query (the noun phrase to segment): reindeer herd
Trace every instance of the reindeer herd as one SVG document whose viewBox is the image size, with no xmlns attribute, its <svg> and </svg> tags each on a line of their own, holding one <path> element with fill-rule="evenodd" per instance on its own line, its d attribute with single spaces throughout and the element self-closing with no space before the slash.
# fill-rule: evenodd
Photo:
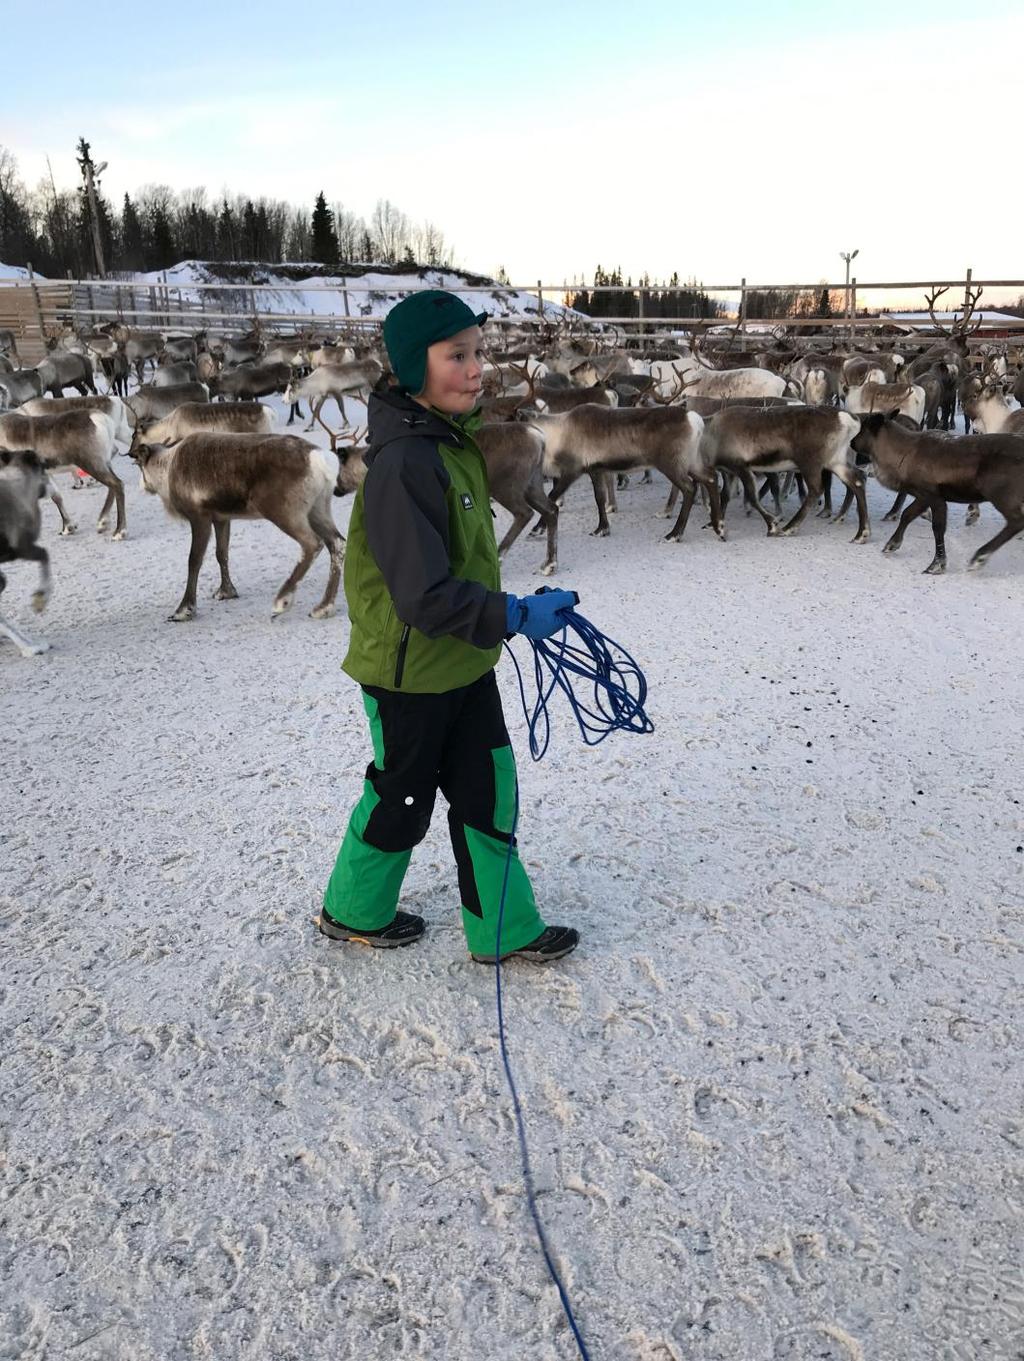
<svg viewBox="0 0 1024 1361">
<path fill-rule="evenodd" d="M 982 501 L 996 505 L 1007 525 L 970 560 L 976 568 L 1024 526 L 1024 354 L 977 342 L 976 293 L 948 327 L 934 313 L 938 290 L 927 297 L 937 339 L 904 338 L 846 350 L 810 339 L 799 349 L 779 335 L 761 349 L 734 351 L 738 328 L 728 335 L 693 332 L 684 343 L 647 353 L 596 334 L 507 333 L 485 370 L 479 443 L 488 464 L 492 498 L 514 517 L 498 549 L 503 556 L 536 516 L 534 534 L 546 537 L 542 574 L 557 570 L 559 505 L 572 483 L 586 474 L 592 483 L 599 518 L 593 534 L 608 535 L 617 495 L 631 471 L 660 472 L 670 485 L 666 516 L 682 501 L 667 540 L 681 541 L 698 494 L 707 504 L 714 533 L 724 541 L 726 512 L 734 486 L 775 537 L 793 534 L 814 506 L 837 522 L 857 503 L 857 544 L 871 536 L 864 485 L 868 470 L 897 495 L 887 518 L 902 516 L 884 551 L 896 551 L 911 520 L 929 512 L 936 543 L 929 574 L 944 572 L 947 503 L 966 503 L 971 524 Z M 40 563 L 41 581 L 32 606 L 43 609 L 49 592 L 49 555 L 40 545 L 40 497 L 52 497 L 65 535 L 76 530 L 51 475 L 62 468 L 90 476 L 108 490 L 96 529 L 120 540 L 127 534 L 124 487 L 113 460 L 125 452 L 140 469 L 142 485 L 191 528 L 186 590 L 171 620 L 194 617 L 198 574 L 212 536 L 221 576 L 217 599 L 235 598 L 229 567 L 230 523 L 237 518 L 267 518 L 298 543 L 302 556 L 273 601 L 275 614 L 289 608 L 297 586 L 323 547 L 331 560 L 327 584 L 313 617 L 333 614 L 345 544 L 331 516 L 331 497 L 355 490 L 364 475 L 363 449 L 346 413 L 345 398 L 363 400 L 390 380 L 382 356 L 367 346 L 315 340 L 313 336 L 264 337 L 259 326 L 236 338 L 137 331 L 115 321 L 87 335 L 67 329 L 49 337 L 47 357 L 32 368 L 21 366 L 13 336 L 0 330 L 0 564 L 20 557 Z M 277 429 L 274 410 L 259 399 L 283 396 L 290 426 L 308 403 L 310 431 L 317 423 L 329 434 L 330 451 Z M 45 650 L 0 620 L 0 628 L 26 655 Z M 323 418 L 332 398 L 344 424 L 336 433 Z M 844 505 L 833 515 L 832 478 L 845 487 Z M 800 501 L 787 519 L 781 502 L 796 489 Z M 957 407 L 963 412 L 966 435 L 953 434 Z"/>
</svg>

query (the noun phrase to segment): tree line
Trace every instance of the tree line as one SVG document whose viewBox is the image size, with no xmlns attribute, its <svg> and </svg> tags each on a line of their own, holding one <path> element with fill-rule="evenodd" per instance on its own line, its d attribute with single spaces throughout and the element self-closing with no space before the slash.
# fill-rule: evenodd
<svg viewBox="0 0 1024 1361">
<path fill-rule="evenodd" d="M 606 272 L 599 263 L 595 270 L 593 286 L 574 285 L 566 294 L 565 304 L 592 317 L 655 318 L 690 317 L 716 318 L 724 311 L 722 304 L 708 296 L 694 280 L 681 284 L 678 273 L 674 272 L 667 284 L 654 283 L 646 272 L 637 280 L 636 291 L 612 292 L 613 288 L 634 289 L 632 277 L 623 280 L 621 268 Z"/>
<path fill-rule="evenodd" d="M 598 265 L 595 271 L 593 287 L 575 282 L 566 294 L 565 304 L 593 317 L 717 319 L 725 317 L 727 310 L 723 302 L 709 296 L 694 279 L 683 282 L 675 271 L 667 283 L 652 281 L 646 272 L 634 284 L 630 276 L 624 280 L 620 268 L 608 272 Z M 747 316 L 752 319 L 780 319 L 841 315 L 843 310 L 842 294 L 822 288 L 749 290 L 746 296 Z M 613 286 L 631 291 L 612 293 Z"/>
<path fill-rule="evenodd" d="M 77 148 L 84 184 L 77 189 L 58 188 L 51 177 L 29 190 L 20 178 L 15 156 L 0 144 L 0 262 L 32 267 L 45 277 L 91 277 L 97 273 L 94 224 L 84 180 L 86 164 L 96 180 L 96 224 L 106 271 L 111 274 L 167 269 L 184 259 L 272 264 L 288 261 L 317 263 L 328 271 L 347 263 L 452 267 L 452 253 L 441 229 L 429 222 L 415 223 L 388 199 L 378 200 L 369 220 L 318 193 L 312 210 L 285 200 L 225 193 L 213 199 L 203 186 L 178 190 L 164 184 L 146 184 L 115 205 L 102 193 L 88 143 L 81 139 Z"/>
</svg>

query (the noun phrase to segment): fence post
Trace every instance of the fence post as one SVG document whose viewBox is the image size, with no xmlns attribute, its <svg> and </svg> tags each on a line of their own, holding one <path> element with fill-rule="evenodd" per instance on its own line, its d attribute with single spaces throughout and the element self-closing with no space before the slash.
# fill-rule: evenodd
<svg viewBox="0 0 1024 1361">
<path fill-rule="evenodd" d="M 966 318 L 970 298 L 972 278 L 972 268 L 968 267 L 966 274 L 964 300 L 964 313 Z"/>
<path fill-rule="evenodd" d="M 542 281 L 538 278 L 537 285 L 538 307 L 538 325 L 542 327 L 544 320 L 544 307 L 542 285 Z"/>
<path fill-rule="evenodd" d="M 45 356 L 45 338 L 42 307 L 39 293 L 31 263 L 27 263 L 27 270 L 31 289 L 35 304 L 40 343 L 44 348 Z"/>
<path fill-rule="evenodd" d="M 644 291 L 642 285 L 638 293 L 638 320 L 637 335 L 641 343 L 642 350 L 642 342 L 645 334 L 644 317 Z"/>
<path fill-rule="evenodd" d="M 747 306 L 746 279 L 744 275 L 741 279 L 740 314 L 740 330 L 741 336 L 745 338 L 746 330 Z"/>
<path fill-rule="evenodd" d="M 850 297 L 850 316 L 849 343 L 852 348 L 855 330 L 856 312 L 857 280 L 855 275 L 851 280 Z"/>
</svg>

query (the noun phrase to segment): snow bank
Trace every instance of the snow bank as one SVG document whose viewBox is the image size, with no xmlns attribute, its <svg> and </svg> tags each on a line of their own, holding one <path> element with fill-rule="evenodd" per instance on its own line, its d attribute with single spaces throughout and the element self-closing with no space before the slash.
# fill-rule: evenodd
<svg viewBox="0 0 1024 1361">
<path fill-rule="evenodd" d="M 916 521 L 898 557 L 879 554 L 885 496 L 871 484 L 874 543 L 854 548 L 850 529 L 811 520 L 793 540 L 771 539 L 734 504 L 724 546 L 694 516 L 683 545 L 662 544 L 661 486 L 624 490 L 609 539 L 594 539 L 590 488 L 577 485 L 562 512 L 560 582 L 581 591 L 584 613 L 630 647 L 647 671 L 656 734 L 584 748 L 560 704 L 546 761 L 530 765 L 510 663 L 498 668 L 522 775 L 521 847 L 547 918 L 580 926 L 582 947 L 555 968 L 509 967 L 505 1006 L 544 1216 L 593 1355 L 618 1361 L 1008 1360 L 1024 1348 L 1021 1008 L 1024 828 L 1020 774 L 1020 659 L 1024 650 L 1024 542 L 1010 543 L 980 575 L 964 574 L 966 557 L 1000 522 L 988 510 L 971 530 L 952 512 L 947 578 L 924 577 L 931 531 Z M 64 492 L 83 528 L 63 541 L 51 506 L 43 509 L 56 592 L 42 621 L 27 611 L 34 568 L 8 565 L 7 613 L 56 647 L 33 662 L 0 644 L 4 753 L 0 769 L 0 924 L 3 929 L 0 1357 L 122 1361 L 317 1361 L 344 1357 L 564 1361 L 574 1350 L 531 1233 L 495 1036 L 494 975 L 466 957 L 443 811 L 413 858 L 404 903 L 430 920 L 425 941 L 396 955 L 325 943 L 311 923 L 370 750 L 357 688 L 340 672 L 347 621 L 310 621 L 327 565 L 317 561 L 291 614 L 271 623 L 270 600 L 296 558 L 295 546 L 267 523 L 237 524 L 231 545 L 240 601 L 215 604 L 212 550 L 194 624 L 166 624 L 184 582 L 188 536 L 130 476 L 126 543 L 93 534 L 101 491 Z M 505 568 L 511 591 L 534 589 L 542 546 L 521 539 Z"/>
</svg>

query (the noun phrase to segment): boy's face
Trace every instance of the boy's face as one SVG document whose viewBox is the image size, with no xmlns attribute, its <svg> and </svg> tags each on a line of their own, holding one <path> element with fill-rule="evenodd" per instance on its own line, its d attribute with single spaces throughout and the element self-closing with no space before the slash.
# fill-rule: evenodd
<svg viewBox="0 0 1024 1361">
<path fill-rule="evenodd" d="M 426 385 L 416 399 L 423 405 L 453 415 L 465 414 L 473 410 L 479 400 L 482 389 L 481 377 L 484 360 L 481 327 L 474 325 L 445 340 L 437 342 L 427 349 Z"/>
</svg>

